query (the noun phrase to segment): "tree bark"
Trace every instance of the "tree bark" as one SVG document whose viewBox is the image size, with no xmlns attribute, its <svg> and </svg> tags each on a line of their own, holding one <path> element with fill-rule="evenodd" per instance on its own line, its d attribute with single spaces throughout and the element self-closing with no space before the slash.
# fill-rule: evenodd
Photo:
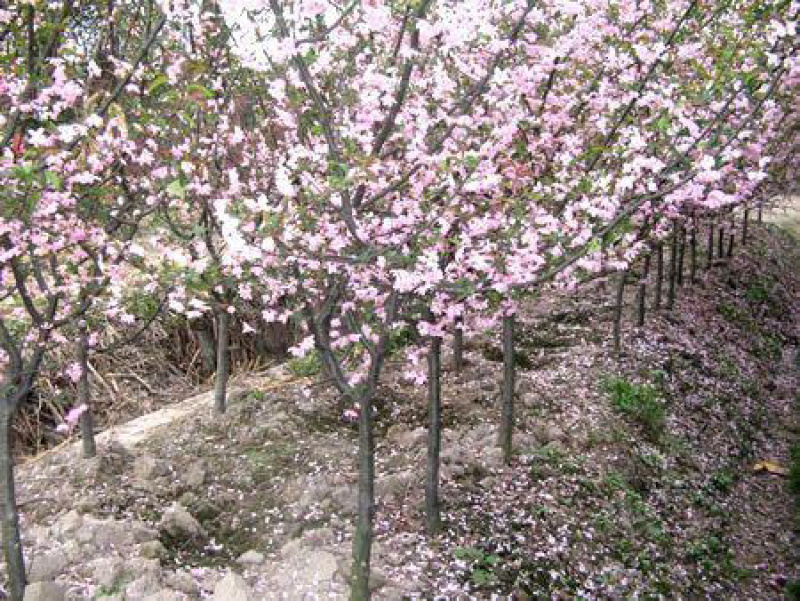
<svg viewBox="0 0 800 601">
<path fill-rule="evenodd" d="M 426 530 L 428 535 L 432 536 L 440 532 L 442 527 L 439 488 L 441 436 L 442 419 L 441 412 L 441 339 L 437 337 L 431 337 L 429 342 L 428 363 L 428 409 L 429 413 L 428 432 L 428 451 L 427 456 L 425 509 L 426 515 Z"/>
<path fill-rule="evenodd" d="M 362 394 L 358 400 L 359 412 L 359 460 L 358 511 L 356 531 L 354 537 L 352 578 L 350 597 L 351 601 L 368 601 L 370 597 L 369 582 L 375 506 L 374 493 L 375 463 L 371 408 L 372 402 L 372 395 Z"/>
<path fill-rule="evenodd" d="M 13 412 L 10 408 L 6 399 L 0 399 L 3 405 L 0 409 L 0 489 L 3 497 L 2 508 L 2 527 L 4 555 L 8 580 L 8 593 L 11 601 L 22 601 L 26 583 L 26 577 L 15 488 L 12 441 L 12 432 Z"/>
<path fill-rule="evenodd" d="M 637 295 L 637 326 L 641 328 L 645 325 L 646 309 L 646 292 L 647 280 L 649 276 L 651 257 L 649 253 L 644 259 L 641 278 L 640 277 Z"/>
<path fill-rule="evenodd" d="M 515 317 L 510 315 L 503 318 L 503 353 L 504 375 L 502 393 L 501 421 L 499 435 L 499 440 L 503 455 L 503 459 L 506 464 L 510 464 L 512 453 L 512 442 L 514 423 L 514 397 L 515 383 L 514 338 Z"/>
<path fill-rule="evenodd" d="M 725 228 L 721 225 L 718 230 L 717 253 L 718 259 L 722 260 L 725 255 L 724 248 L 725 232 Z"/>
<path fill-rule="evenodd" d="M 749 209 L 745 209 L 743 215 L 742 241 L 743 245 L 747 244 L 748 240 L 749 228 Z"/>
<path fill-rule="evenodd" d="M 627 276 L 627 270 L 620 273 L 619 281 L 616 288 L 615 301 L 613 324 L 613 339 L 614 351 L 617 356 L 621 353 L 621 337 L 622 317 L 624 301 L 624 292 Z"/>
<path fill-rule="evenodd" d="M 695 219 L 690 234 L 690 280 L 692 284 L 696 284 L 697 266 L 697 223 Z"/>
<path fill-rule="evenodd" d="M 662 302 L 663 273 L 664 269 L 664 262 L 663 243 L 659 242 L 656 248 L 656 273 L 654 307 L 656 311 L 660 310 Z"/>
<path fill-rule="evenodd" d="M 227 388 L 230 372 L 229 331 L 230 316 L 225 307 L 218 309 L 216 316 L 217 326 L 217 369 L 215 378 L 214 395 L 214 408 L 217 413 L 222 414 L 226 412 L 227 396 Z"/>
<path fill-rule="evenodd" d="M 678 263 L 677 268 L 677 286 L 682 287 L 684 283 L 684 271 L 686 239 L 686 230 L 682 223 L 679 227 Z"/>
<path fill-rule="evenodd" d="M 202 365 L 203 373 L 203 377 L 213 374 L 216 370 L 216 345 L 213 330 L 210 322 L 205 316 L 195 322 L 192 328 L 197 337 Z"/>
<path fill-rule="evenodd" d="M 729 235 L 727 254 L 727 258 L 733 258 L 735 239 L 735 234 L 732 229 Z"/>
<path fill-rule="evenodd" d="M 706 262 L 706 269 L 710 269 L 713 263 L 714 247 L 714 224 L 710 222 L 709 229 L 708 240 Z"/>
<path fill-rule="evenodd" d="M 454 358 L 454 365 L 455 373 L 459 375 L 462 373 L 464 365 L 464 354 L 463 341 L 464 343 L 462 324 L 463 326 L 463 321 L 460 317 L 455 320 L 454 335 L 454 344 L 453 348 Z"/>
<path fill-rule="evenodd" d="M 77 384 L 77 400 L 78 406 L 85 405 L 86 409 L 80 416 L 79 421 L 82 439 L 83 458 L 88 459 L 96 456 L 96 444 L 94 432 L 94 420 L 91 405 L 90 392 L 88 374 L 88 342 L 86 330 L 81 328 L 81 337 L 78 348 L 78 362 L 80 366 L 81 372 L 80 378 Z"/>
<path fill-rule="evenodd" d="M 673 230 L 670 248 L 669 286 L 668 291 L 667 309 L 671 311 L 674 307 L 676 298 L 677 270 L 678 244 L 678 225 L 676 221 L 673 225 Z"/>
</svg>

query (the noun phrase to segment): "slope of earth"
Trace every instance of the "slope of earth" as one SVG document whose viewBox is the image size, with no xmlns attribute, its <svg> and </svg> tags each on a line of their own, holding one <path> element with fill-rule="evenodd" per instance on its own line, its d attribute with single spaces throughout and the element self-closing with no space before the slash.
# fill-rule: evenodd
<svg viewBox="0 0 800 601">
<path fill-rule="evenodd" d="M 644 328 L 632 328 L 633 315 L 626 312 L 623 355 L 617 358 L 610 350 L 611 290 L 599 285 L 571 298 L 550 293 L 531 301 L 520 314 L 517 453 L 511 466 L 503 466 L 496 444 L 502 364 L 497 331 L 469 341 L 465 373 L 445 372 L 442 489 L 446 533 L 430 541 L 422 534 L 426 404 L 424 389 L 404 381 L 399 361 L 390 364 L 377 407 L 378 506 L 373 563 L 375 598 L 487 598 L 496 593 L 523 598 L 782 598 L 787 583 L 799 578 L 795 508 L 783 474 L 798 427 L 800 252 L 796 242 L 772 228 L 759 229 L 748 247 L 683 285 L 674 311 L 651 314 Z M 277 372 L 243 381 L 226 416 L 216 417 L 201 397 L 134 429 L 107 435 L 96 460 L 81 461 L 75 447 L 63 447 L 21 466 L 18 473 L 26 554 L 36 591 L 72 599 L 286 599 L 346 597 L 355 495 L 355 427 L 343 421 L 337 396 L 319 379 Z"/>
</svg>

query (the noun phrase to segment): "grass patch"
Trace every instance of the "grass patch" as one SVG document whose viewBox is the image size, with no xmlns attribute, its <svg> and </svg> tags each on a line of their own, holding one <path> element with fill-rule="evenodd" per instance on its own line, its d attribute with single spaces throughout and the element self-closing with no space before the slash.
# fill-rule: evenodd
<svg viewBox="0 0 800 601">
<path fill-rule="evenodd" d="M 643 428 L 649 439 L 655 442 L 659 440 L 665 426 L 666 418 L 666 409 L 656 388 L 650 385 L 633 383 L 623 377 L 609 377 L 603 383 L 603 389 L 610 397 L 612 407 L 618 412 L 630 419 Z"/>
</svg>

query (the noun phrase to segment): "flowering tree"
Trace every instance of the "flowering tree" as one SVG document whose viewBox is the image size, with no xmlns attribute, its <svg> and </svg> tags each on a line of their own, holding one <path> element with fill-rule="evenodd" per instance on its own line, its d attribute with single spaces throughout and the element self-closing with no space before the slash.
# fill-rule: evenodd
<svg viewBox="0 0 800 601">
<path fill-rule="evenodd" d="M 66 2 L 45 4 L 19 3 L 14 10 L 0 10 L 5 48 L 0 75 L 3 139 L 0 169 L 3 191 L 0 225 L 0 365 L 3 371 L 0 399 L 0 486 L 3 496 L 3 543 L 12 599 L 21 599 L 26 582 L 14 488 L 11 431 L 14 415 L 31 392 L 48 349 L 68 343 L 65 333 L 83 329 L 83 320 L 98 298 L 107 293 L 110 283 L 124 278 L 125 258 L 142 215 L 139 199 L 128 194 L 126 160 L 134 144 L 122 104 L 123 97 L 139 88 L 140 68 L 166 20 L 146 11 L 134 10 L 125 13 L 132 36 L 122 42 L 111 25 L 119 14 L 105 14 L 103 7 Z M 68 374 L 76 381 L 86 382 L 79 367 Z"/>
</svg>

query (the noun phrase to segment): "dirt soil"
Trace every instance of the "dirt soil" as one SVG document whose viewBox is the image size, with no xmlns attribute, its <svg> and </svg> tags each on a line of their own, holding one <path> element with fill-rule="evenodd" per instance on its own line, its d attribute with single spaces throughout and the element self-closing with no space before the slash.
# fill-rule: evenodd
<svg viewBox="0 0 800 601">
<path fill-rule="evenodd" d="M 773 226 L 756 227 L 750 244 L 681 287 L 675 310 L 649 314 L 645 328 L 633 327 L 634 286 L 629 286 L 622 357 L 614 356 L 610 338 L 611 286 L 596 285 L 572 298 L 551 294 L 530 301 L 520 315 L 516 456 L 511 466 L 503 465 L 496 445 L 501 373 L 498 332 L 488 332 L 468 343 L 464 374 L 453 373 L 451 356 L 445 356 L 442 492 L 446 533 L 430 541 L 422 534 L 426 404 L 424 389 L 404 380 L 399 356 L 390 363 L 377 406 L 378 508 L 373 562 L 375 598 L 487 598 L 497 594 L 519 598 L 587 599 L 672 598 L 713 599 L 783 599 L 787 583 L 799 579 L 796 505 L 785 484 L 791 444 L 799 437 L 800 246 Z M 18 478 L 27 556 L 39 575 L 63 585 L 68 598 L 226 599 L 227 572 L 241 573 L 244 599 L 346 598 L 355 496 L 356 427 L 344 421 L 337 397 L 317 376 L 301 377 L 282 369 L 238 380 L 227 416 L 215 417 L 207 394 L 104 436 L 99 459 L 82 461 L 75 446 L 62 446 L 19 467 Z M 105 540 L 114 527 L 121 531 L 119 542 Z"/>
</svg>

